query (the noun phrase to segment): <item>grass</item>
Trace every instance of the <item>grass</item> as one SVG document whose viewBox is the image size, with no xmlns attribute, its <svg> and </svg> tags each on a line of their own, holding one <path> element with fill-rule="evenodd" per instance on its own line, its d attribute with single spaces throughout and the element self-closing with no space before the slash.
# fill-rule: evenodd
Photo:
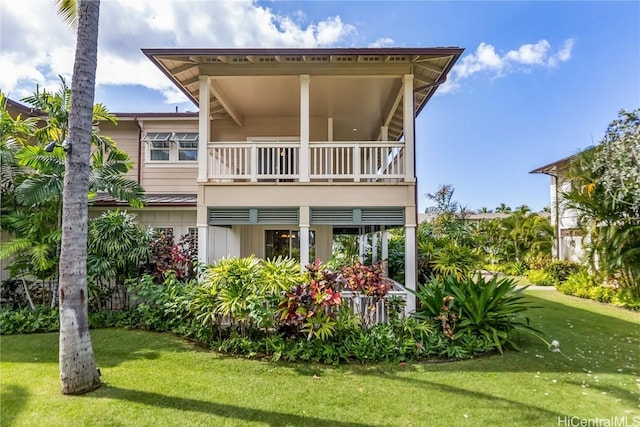
<svg viewBox="0 0 640 427">
<path fill-rule="evenodd" d="M 531 311 L 532 323 L 546 332 L 548 338 L 560 341 L 561 353 L 550 352 L 543 342 L 529 337 L 522 338 L 523 351 L 453 363 L 330 367 L 314 365 L 275 363 L 232 358 L 205 351 L 171 335 L 129 330 L 93 330 L 92 341 L 104 383 L 101 388 L 87 395 L 76 397 L 60 395 L 57 360 L 57 334 L 0 337 L 0 426 L 33 426 L 182 426 L 204 425 L 211 426 L 423 426 L 427 425 L 466 426 L 557 426 L 559 418 L 575 416 L 586 420 L 627 417 L 628 425 L 640 424 L 640 314 L 560 294 L 554 291 L 528 291 L 529 298 L 540 307 Z"/>
</svg>

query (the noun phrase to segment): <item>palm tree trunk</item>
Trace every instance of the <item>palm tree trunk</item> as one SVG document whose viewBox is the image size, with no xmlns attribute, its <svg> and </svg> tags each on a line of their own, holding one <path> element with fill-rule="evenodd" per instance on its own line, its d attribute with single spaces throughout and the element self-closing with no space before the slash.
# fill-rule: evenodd
<svg viewBox="0 0 640 427">
<path fill-rule="evenodd" d="M 78 17 L 77 40 L 71 90 L 71 108 L 70 112 L 68 141 L 71 147 L 66 159 L 63 196 L 62 234 L 59 275 L 60 330 L 59 347 L 59 363 L 63 394 L 82 394 L 100 387 L 100 378 L 96 366 L 89 332 L 88 317 L 87 265 L 87 236 L 88 208 L 87 204 L 89 184 L 92 118 L 97 60 L 97 48 L 99 9 L 99 0 L 78 0 Z"/>
</svg>

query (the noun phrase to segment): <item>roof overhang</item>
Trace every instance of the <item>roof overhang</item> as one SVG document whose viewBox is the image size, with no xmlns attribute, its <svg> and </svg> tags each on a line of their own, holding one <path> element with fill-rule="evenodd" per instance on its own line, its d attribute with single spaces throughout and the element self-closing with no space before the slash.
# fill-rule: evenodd
<svg viewBox="0 0 640 427">
<path fill-rule="evenodd" d="M 537 168 L 529 172 L 530 174 L 534 174 L 538 173 L 542 174 L 553 175 L 557 173 L 559 169 L 563 169 L 571 160 L 576 155 L 571 155 L 543 166 Z"/>
<path fill-rule="evenodd" d="M 199 105 L 201 76 L 210 76 L 210 111 L 212 120 L 231 120 L 241 127 L 246 117 L 299 116 L 299 75 L 311 75 L 311 117 L 332 117 L 336 128 L 336 139 L 344 139 L 352 129 L 361 129 L 360 139 L 370 140 L 379 135 L 380 127 L 387 126 L 390 140 L 399 140 L 403 133 L 402 76 L 412 74 L 415 100 L 414 116 L 420 112 L 440 85 L 446 81 L 447 75 L 464 50 L 456 47 L 434 48 L 361 48 L 333 49 L 143 49 L 144 54 L 163 71 L 195 105 Z"/>
</svg>

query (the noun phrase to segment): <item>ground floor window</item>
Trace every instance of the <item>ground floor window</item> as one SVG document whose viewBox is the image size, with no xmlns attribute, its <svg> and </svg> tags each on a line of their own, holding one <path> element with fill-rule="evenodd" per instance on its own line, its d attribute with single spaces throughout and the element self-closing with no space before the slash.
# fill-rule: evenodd
<svg viewBox="0 0 640 427">
<path fill-rule="evenodd" d="M 268 259 L 275 258 L 279 256 L 286 257 L 290 257 L 296 259 L 300 259 L 300 241 L 299 230 L 278 229 L 280 230 L 265 230 L 265 258 Z M 311 229 L 309 232 L 309 260 L 315 260 L 315 232 Z"/>
</svg>

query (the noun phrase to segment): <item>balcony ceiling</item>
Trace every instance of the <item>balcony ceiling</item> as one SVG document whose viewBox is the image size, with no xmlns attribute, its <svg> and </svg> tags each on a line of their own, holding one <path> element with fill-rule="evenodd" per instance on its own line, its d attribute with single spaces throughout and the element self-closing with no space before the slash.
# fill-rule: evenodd
<svg viewBox="0 0 640 427">
<path fill-rule="evenodd" d="M 199 75 L 210 75 L 210 110 L 212 119 L 231 119 L 240 127 L 246 118 L 299 117 L 300 99 L 300 74 L 310 74 L 310 114 L 312 118 L 334 118 L 334 140 L 376 140 L 380 135 L 380 126 L 389 126 L 389 140 L 399 140 L 403 132 L 402 75 L 414 74 L 415 116 L 421 111 L 463 51 L 459 48 L 384 49 L 144 49 L 145 54 L 195 103 L 199 104 Z"/>
</svg>

